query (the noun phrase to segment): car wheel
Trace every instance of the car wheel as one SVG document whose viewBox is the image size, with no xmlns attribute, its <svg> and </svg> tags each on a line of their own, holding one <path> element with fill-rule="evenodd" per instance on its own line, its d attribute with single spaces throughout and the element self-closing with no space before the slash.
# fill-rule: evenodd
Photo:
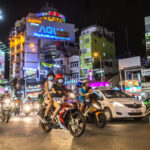
<svg viewBox="0 0 150 150">
<path fill-rule="evenodd" d="M 143 119 L 143 117 L 137 117 L 139 118 L 134 118 L 135 121 L 139 121 Z"/>
<path fill-rule="evenodd" d="M 106 118 L 107 121 L 111 121 L 112 119 L 112 114 L 110 109 L 108 108 L 107 107 L 104 111 Z"/>
</svg>

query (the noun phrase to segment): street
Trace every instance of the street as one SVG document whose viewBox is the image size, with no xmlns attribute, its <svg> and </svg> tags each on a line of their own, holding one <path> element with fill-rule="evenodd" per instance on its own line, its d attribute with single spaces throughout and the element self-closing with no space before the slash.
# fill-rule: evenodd
<svg viewBox="0 0 150 150">
<path fill-rule="evenodd" d="M 76 138 L 72 137 L 69 131 L 59 129 L 57 130 L 53 129 L 51 132 L 47 134 L 43 132 L 41 128 L 39 127 L 38 120 L 34 114 L 28 117 L 22 115 L 19 117 L 12 117 L 9 123 L 7 124 L 0 122 L 0 150 L 43 150 L 47 149 L 52 150 L 67 150 L 71 149 L 88 150 L 94 149 L 95 150 L 146 150 L 150 149 L 150 125 L 147 118 L 142 121 L 138 122 L 132 120 L 128 121 L 124 120 L 118 121 L 114 121 L 108 124 L 104 129 L 100 129 L 96 128 L 94 124 L 87 124 L 87 128 L 86 131 L 82 137 Z"/>
</svg>

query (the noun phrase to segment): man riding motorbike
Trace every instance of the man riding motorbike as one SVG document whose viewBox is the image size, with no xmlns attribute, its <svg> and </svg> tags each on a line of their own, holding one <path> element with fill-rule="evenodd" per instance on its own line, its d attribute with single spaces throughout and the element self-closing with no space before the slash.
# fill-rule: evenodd
<svg viewBox="0 0 150 150">
<path fill-rule="evenodd" d="M 52 119 L 53 122 L 58 112 L 60 111 L 61 107 L 61 105 L 57 102 L 64 96 L 64 92 L 67 91 L 64 85 L 63 86 L 64 80 L 64 78 L 62 74 L 56 74 L 55 77 L 55 82 L 57 82 L 53 85 L 52 89 L 53 103 L 54 107 L 56 108 L 51 119 Z"/>
<path fill-rule="evenodd" d="M 86 93 L 86 91 L 89 86 L 89 82 L 90 81 L 86 80 L 83 82 L 83 86 L 79 91 L 79 100 L 80 106 L 80 110 L 83 114 L 84 110 L 84 108 L 86 104 L 86 97 L 90 94 Z"/>
</svg>

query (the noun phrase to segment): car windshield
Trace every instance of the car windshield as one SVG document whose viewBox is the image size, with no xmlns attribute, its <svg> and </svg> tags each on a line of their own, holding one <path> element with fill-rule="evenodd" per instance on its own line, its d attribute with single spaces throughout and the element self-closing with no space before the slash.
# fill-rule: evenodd
<svg viewBox="0 0 150 150">
<path fill-rule="evenodd" d="M 132 98 L 130 96 L 120 91 L 110 90 L 102 90 L 102 93 L 108 98 Z"/>
</svg>

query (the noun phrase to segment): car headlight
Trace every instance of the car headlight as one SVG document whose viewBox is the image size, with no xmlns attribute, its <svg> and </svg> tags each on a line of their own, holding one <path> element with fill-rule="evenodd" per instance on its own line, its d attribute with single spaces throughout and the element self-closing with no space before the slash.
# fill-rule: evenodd
<svg viewBox="0 0 150 150">
<path fill-rule="evenodd" d="M 70 93 L 69 96 L 70 98 L 75 99 L 75 94 L 74 93 Z"/>
<path fill-rule="evenodd" d="M 112 102 L 113 106 L 122 107 L 124 107 L 124 105 L 118 102 L 113 102 L 113 104 Z"/>
<path fill-rule="evenodd" d="M 100 109 L 102 108 L 98 105 L 94 103 L 93 105 L 92 103 L 92 106 L 98 109 Z"/>
</svg>

